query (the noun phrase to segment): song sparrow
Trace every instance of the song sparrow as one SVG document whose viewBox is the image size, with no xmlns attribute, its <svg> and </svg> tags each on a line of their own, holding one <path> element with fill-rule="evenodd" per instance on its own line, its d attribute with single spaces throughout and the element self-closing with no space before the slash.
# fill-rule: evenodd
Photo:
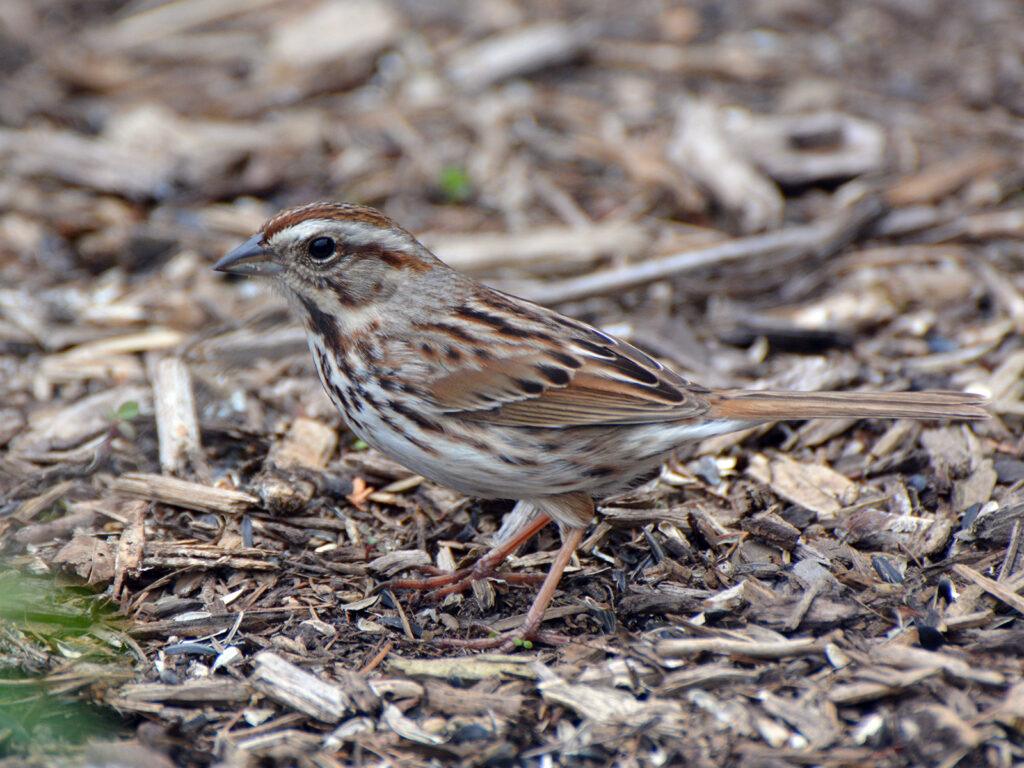
<svg viewBox="0 0 1024 768">
<path fill-rule="evenodd" d="M 356 204 L 319 202 L 279 212 L 259 233 L 217 262 L 216 270 L 268 279 L 284 294 L 306 327 L 310 348 L 325 389 L 355 434 L 373 447 L 433 481 L 470 496 L 517 499 L 517 519 L 524 522 L 471 568 L 429 578 L 394 582 L 397 586 L 437 590 L 437 595 L 465 589 L 473 580 L 489 576 L 507 555 L 553 519 L 560 525 L 563 543 L 521 627 L 512 633 L 464 643 L 473 647 L 509 646 L 518 638 L 534 638 L 564 570 L 595 512 L 594 499 L 615 492 L 659 465 L 665 453 L 682 443 L 766 422 L 821 417 L 867 417 L 933 419 L 980 419 L 986 416 L 982 397 L 955 393 L 811 393 L 709 389 L 682 378 L 636 348 L 586 324 L 476 282 L 444 264 L 408 232 L 374 209 Z"/>
</svg>

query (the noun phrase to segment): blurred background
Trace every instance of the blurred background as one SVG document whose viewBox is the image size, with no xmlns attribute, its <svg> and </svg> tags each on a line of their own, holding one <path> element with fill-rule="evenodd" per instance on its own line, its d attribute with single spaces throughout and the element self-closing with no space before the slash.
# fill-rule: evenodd
<svg viewBox="0 0 1024 768">
<path fill-rule="evenodd" d="M 818 3 L 811 0 L 696 2 L 329 1 L 78 3 L 6 0 L 0 8 L 0 344 L 6 349 L 57 351 L 113 333 L 159 325 L 188 335 L 249 315 L 223 295 L 206 265 L 282 207 L 327 197 L 379 206 L 455 266 L 541 302 L 554 303 L 630 337 L 641 322 L 650 348 L 718 382 L 765 353 L 732 353 L 762 337 L 783 348 L 821 351 L 916 308 L 914 336 L 928 344 L 955 343 L 935 311 L 979 299 L 964 258 L 987 253 L 1012 274 L 1020 260 L 1024 22 L 1015 0 Z M 824 302 L 821 291 L 845 269 L 825 262 L 855 242 L 873 265 Z M 769 236 L 723 252 L 713 246 L 760 232 Z M 21 419 L 0 417 L 0 438 L 13 434 Z M 692 251 L 697 255 L 633 270 L 628 267 Z M 7 405 L 26 405 L 20 386 Z M 6 362 L 23 373 L 24 356 Z M 33 396 L 50 390 L 36 378 Z"/>
</svg>

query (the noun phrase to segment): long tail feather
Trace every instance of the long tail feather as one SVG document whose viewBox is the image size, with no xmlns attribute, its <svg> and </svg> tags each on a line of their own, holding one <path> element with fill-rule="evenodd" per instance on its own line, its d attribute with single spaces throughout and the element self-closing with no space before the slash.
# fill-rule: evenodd
<svg viewBox="0 0 1024 768">
<path fill-rule="evenodd" d="M 708 416 L 719 418 L 765 421 L 798 420 L 813 418 L 887 418 L 976 420 L 988 418 L 989 414 L 986 408 L 987 399 L 979 395 L 962 393 L 917 392 L 789 392 L 735 390 L 716 391 Z"/>
</svg>

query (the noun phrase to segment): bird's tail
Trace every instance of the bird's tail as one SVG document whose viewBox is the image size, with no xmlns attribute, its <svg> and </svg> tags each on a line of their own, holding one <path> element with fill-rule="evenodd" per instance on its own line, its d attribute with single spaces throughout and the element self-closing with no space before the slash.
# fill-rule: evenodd
<svg viewBox="0 0 1024 768">
<path fill-rule="evenodd" d="M 895 418 L 948 420 L 976 420 L 988 418 L 987 399 L 976 394 L 933 392 L 789 392 L 738 390 L 721 390 L 716 392 L 708 415 L 714 418 L 760 421 L 800 420 L 812 418 Z"/>
</svg>

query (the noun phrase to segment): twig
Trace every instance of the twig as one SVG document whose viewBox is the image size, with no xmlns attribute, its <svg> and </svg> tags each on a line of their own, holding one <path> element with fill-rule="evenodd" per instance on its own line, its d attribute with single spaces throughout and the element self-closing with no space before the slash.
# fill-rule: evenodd
<svg viewBox="0 0 1024 768">
<path fill-rule="evenodd" d="M 553 304 L 619 292 L 700 268 L 761 256 L 785 249 L 822 255 L 834 252 L 853 239 L 862 228 L 877 218 L 881 211 L 880 202 L 871 196 L 843 210 L 830 220 L 808 225 L 790 227 L 773 232 L 740 238 L 705 248 L 696 249 L 565 280 L 517 286 L 517 292 L 533 301 L 543 304 Z"/>
</svg>

